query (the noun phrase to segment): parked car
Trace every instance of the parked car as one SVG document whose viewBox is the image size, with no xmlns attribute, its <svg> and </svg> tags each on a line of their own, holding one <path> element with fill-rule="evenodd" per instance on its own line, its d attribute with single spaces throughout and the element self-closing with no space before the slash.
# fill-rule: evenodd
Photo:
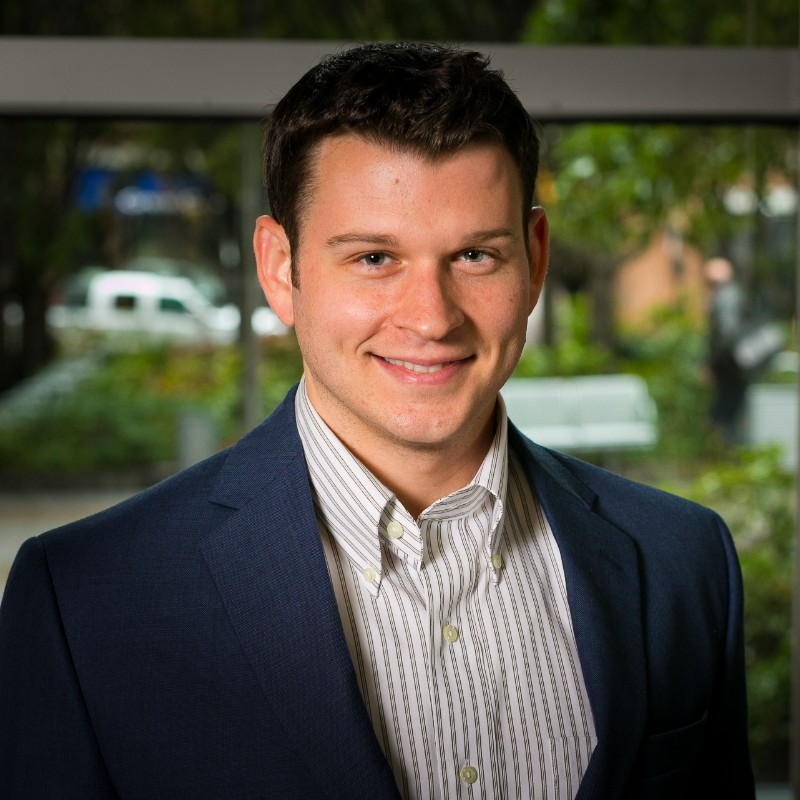
<svg viewBox="0 0 800 800">
<path fill-rule="evenodd" d="M 155 256 L 136 256 L 123 263 L 122 268 L 128 271 L 132 271 L 154 273 L 169 277 L 181 277 L 189 279 L 212 304 L 217 305 L 224 305 L 226 293 L 223 282 L 216 271 L 207 264 L 171 257 Z"/>
<path fill-rule="evenodd" d="M 56 335 L 78 332 L 95 332 L 119 338 L 136 334 L 136 342 L 148 339 L 231 344 L 238 336 L 240 317 L 238 308 L 233 304 L 215 305 L 189 278 L 166 276 L 150 272 L 127 270 L 93 271 L 77 280 L 65 291 L 66 303 L 52 306 L 48 311 L 47 322 Z M 271 309 L 263 305 L 254 312 L 252 319 L 253 330 L 260 336 L 283 335 L 287 330 Z"/>
</svg>

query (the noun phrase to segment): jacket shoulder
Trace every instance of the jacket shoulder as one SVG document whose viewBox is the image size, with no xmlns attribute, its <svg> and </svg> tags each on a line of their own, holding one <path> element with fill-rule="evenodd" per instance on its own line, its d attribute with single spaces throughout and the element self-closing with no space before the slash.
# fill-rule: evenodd
<svg viewBox="0 0 800 800">
<path fill-rule="evenodd" d="M 669 554 L 686 547 L 687 555 L 710 549 L 719 554 L 730 554 L 732 544 L 727 526 L 717 512 L 681 496 L 618 474 L 570 455 L 543 448 L 515 431 L 512 447 L 523 460 L 532 483 L 538 494 L 545 493 L 545 505 L 553 487 L 569 492 L 574 500 L 587 506 L 590 510 L 622 531 L 646 552 Z"/>
<path fill-rule="evenodd" d="M 242 507 L 252 498 L 269 492 L 271 480 L 284 474 L 289 463 L 296 460 L 302 450 L 294 421 L 292 392 L 270 416 L 233 445 L 100 512 L 44 533 L 39 538 L 48 554 L 67 554 L 79 551 L 87 556 L 143 545 L 153 549 L 154 553 L 195 546 L 206 533 L 219 525 L 235 510 Z"/>
</svg>

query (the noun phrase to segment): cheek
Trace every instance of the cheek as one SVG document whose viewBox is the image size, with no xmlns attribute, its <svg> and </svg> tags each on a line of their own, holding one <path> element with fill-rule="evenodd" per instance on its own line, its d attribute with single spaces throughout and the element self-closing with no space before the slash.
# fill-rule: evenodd
<svg viewBox="0 0 800 800">
<path fill-rule="evenodd" d="M 498 352 L 499 365 L 502 370 L 508 372 L 513 370 L 519 359 L 526 340 L 528 316 L 526 304 L 519 302 L 519 295 L 508 294 L 502 301 L 499 296 L 494 304 L 487 304 L 487 310 L 483 312 L 484 320 L 484 338 L 494 343 Z"/>
<path fill-rule="evenodd" d="M 483 327 L 500 341 L 513 340 L 520 334 L 524 335 L 528 319 L 527 298 L 526 288 L 513 284 L 494 294 L 491 302 L 487 302 L 484 297 L 478 308 L 483 322 Z"/>
<path fill-rule="evenodd" d="M 296 332 L 301 345 L 309 345 L 315 349 L 321 349 L 334 342 L 353 341 L 357 344 L 367 338 L 381 326 L 387 304 L 386 300 L 372 293 L 354 291 L 346 286 L 342 287 L 327 286 L 317 291 L 311 287 L 296 292 L 294 307 Z"/>
<path fill-rule="evenodd" d="M 382 324 L 384 318 L 388 316 L 388 310 L 391 304 L 389 296 L 381 292 L 373 292 L 356 291 L 346 293 L 339 316 L 343 325 L 351 329 L 354 333 L 359 331 L 368 332 L 379 328 Z"/>
</svg>

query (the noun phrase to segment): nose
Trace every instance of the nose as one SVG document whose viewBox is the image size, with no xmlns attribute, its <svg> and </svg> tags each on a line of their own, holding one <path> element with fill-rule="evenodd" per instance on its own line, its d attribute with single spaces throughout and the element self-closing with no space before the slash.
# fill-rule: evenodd
<svg viewBox="0 0 800 800">
<path fill-rule="evenodd" d="M 458 294 L 446 267 L 430 264 L 408 271 L 394 310 L 393 321 L 397 327 L 410 331 L 425 339 L 438 341 L 465 322 L 465 315 L 459 304 Z"/>
</svg>

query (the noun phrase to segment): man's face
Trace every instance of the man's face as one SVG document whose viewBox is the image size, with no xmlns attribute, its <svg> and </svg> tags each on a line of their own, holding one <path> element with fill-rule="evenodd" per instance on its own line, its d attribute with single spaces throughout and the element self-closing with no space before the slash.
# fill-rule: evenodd
<svg viewBox="0 0 800 800">
<path fill-rule="evenodd" d="M 546 219 L 538 208 L 527 223 L 530 255 L 526 251 L 519 181 L 512 160 L 500 146 L 477 145 L 435 161 L 370 143 L 352 134 L 324 139 L 313 160 L 311 199 L 302 210 L 298 250 L 293 255 L 300 286 L 292 288 L 289 276 L 289 247 L 282 230 L 271 218 L 261 218 L 255 235 L 261 282 L 270 303 L 287 324 L 294 324 L 302 352 L 309 396 L 318 412 L 337 435 L 369 465 L 388 447 L 465 455 L 486 449 L 491 441 L 496 394 L 515 366 L 525 339 L 526 321 L 542 287 L 547 257 Z"/>
</svg>

